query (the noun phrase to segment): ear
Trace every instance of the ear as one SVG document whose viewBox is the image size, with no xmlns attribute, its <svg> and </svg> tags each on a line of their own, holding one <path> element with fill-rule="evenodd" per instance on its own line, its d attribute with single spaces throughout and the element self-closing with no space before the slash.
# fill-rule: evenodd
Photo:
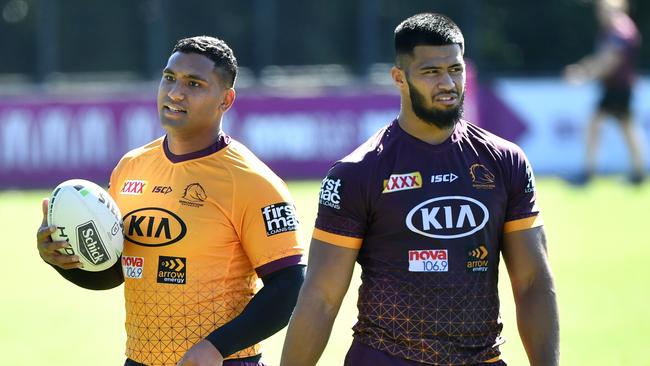
<svg viewBox="0 0 650 366">
<path fill-rule="evenodd" d="M 407 87 L 406 76 L 404 71 L 396 66 L 391 67 L 391 76 L 393 80 L 394 85 L 399 89 L 402 90 Z"/>
<path fill-rule="evenodd" d="M 236 98 L 236 93 L 234 88 L 228 88 L 225 90 L 225 94 L 223 99 L 219 107 L 222 112 L 226 112 L 233 104 Z"/>
</svg>

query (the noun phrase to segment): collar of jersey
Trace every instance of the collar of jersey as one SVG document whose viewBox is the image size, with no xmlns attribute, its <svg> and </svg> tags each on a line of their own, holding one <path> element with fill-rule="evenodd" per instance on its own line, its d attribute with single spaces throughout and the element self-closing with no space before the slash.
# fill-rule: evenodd
<svg viewBox="0 0 650 366">
<path fill-rule="evenodd" d="M 230 144 L 231 140 L 230 136 L 226 135 L 222 132 L 221 132 L 218 137 L 217 141 L 213 144 L 201 150 L 186 154 L 180 155 L 175 155 L 169 150 L 167 137 L 166 135 L 163 141 L 163 148 L 165 155 L 170 162 L 174 163 L 178 163 L 201 158 L 212 154 L 217 152 L 221 150 Z"/>
<path fill-rule="evenodd" d="M 457 122 L 454 127 L 454 130 L 450 136 L 444 141 L 439 144 L 430 144 L 410 134 L 405 131 L 400 127 L 397 118 L 393 122 L 393 127 L 397 132 L 398 135 L 402 135 L 406 140 L 411 140 L 413 145 L 422 147 L 430 151 L 439 151 L 444 150 L 456 144 L 463 136 L 466 130 L 466 122 L 462 119 Z"/>
</svg>

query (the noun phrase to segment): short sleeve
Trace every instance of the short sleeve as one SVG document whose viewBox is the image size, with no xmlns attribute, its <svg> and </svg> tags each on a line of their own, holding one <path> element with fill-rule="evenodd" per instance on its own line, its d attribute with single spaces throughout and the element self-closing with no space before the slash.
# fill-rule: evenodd
<svg viewBox="0 0 650 366">
<path fill-rule="evenodd" d="M 246 176 L 235 190 L 235 204 L 243 205 L 235 210 L 240 212 L 240 226 L 241 244 L 252 265 L 255 269 L 259 278 L 286 267 L 302 263 L 304 248 L 300 245 L 298 233 L 299 227 L 298 217 L 295 206 L 286 185 L 276 176 L 266 176 L 262 174 Z"/>
<path fill-rule="evenodd" d="M 361 247 L 367 224 L 367 212 L 365 201 L 364 187 L 360 178 L 366 175 L 359 172 L 359 163 L 341 162 L 333 166 L 321 183 L 317 216 L 313 236 L 316 239 L 338 246 L 356 249 Z"/>
<path fill-rule="evenodd" d="M 534 174 L 531 166 L 523 151 L 518 148 L 513 152 L 511 161 L 512 163 L 510 184 L 508 191 L 508 199 L 504 229 L 504 233 L 523 230 L 543 225 L 542 219 L 536 203 L 536 191 Z"/>
<path fill-rule="evenodd" d="M 113 199 L 117 199 L 118 191 L 121 187 L 118 187 L 118 186 L 120 182 L 118 181 L 119 177 L 119 173 L 122 169 L 123 165 L 121 160 L 116 167 L 113 170 L 110 176 L 108 187 L 108 192 L 109 194 Z"/>
</svg>

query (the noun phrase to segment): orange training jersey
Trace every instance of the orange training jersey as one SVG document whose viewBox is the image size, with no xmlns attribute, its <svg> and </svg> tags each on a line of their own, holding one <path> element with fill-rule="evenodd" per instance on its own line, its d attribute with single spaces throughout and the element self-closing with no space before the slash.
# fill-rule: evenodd
<svg viewBox="0 0 650 366">
<path fill-rule="evenodd" d="M 284 182 L 242 145 L 222 135 L 218 143 L 202 151 L 181 156 L 171 154 L 163 137 L 124 156 L 111 175 L 110 191 L 124 215 L 125 244 L 121 260 L 125 279 L 127 358 L 149 365 L 175 365 L 188 349 L 213 331 L 240 314 L 255 293 L 257 278 L 285 267 L 301 263 L 303 248 L 299 245 L 297 233 L 298 222 L 292 200 Z M 230 358 L 250 357 L 260 353 L 259 344 L 234 353 Z"/>
</svg>

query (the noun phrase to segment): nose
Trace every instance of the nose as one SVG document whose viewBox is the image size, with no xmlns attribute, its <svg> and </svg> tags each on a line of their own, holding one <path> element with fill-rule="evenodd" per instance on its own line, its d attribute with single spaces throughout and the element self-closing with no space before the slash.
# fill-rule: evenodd
<svg viewBox="0 0 650 366">
<path fill-rule="evenodd" d="M 443 73 L 440 78 L 438 84 L 438 88 L 444 91 L 451 91 L 455 89 L 455 83 L 451 76 L 447 73 Z"/>
<path fill-rule="evenodd" d="M 182 88 L 179 84 L 180 83 L 173 83 L 175 84 L 171 85 L 167 94 L 170 99 L 175 101 L 179 101 L 184 99 L 184 94 Z"/>
</svg>

